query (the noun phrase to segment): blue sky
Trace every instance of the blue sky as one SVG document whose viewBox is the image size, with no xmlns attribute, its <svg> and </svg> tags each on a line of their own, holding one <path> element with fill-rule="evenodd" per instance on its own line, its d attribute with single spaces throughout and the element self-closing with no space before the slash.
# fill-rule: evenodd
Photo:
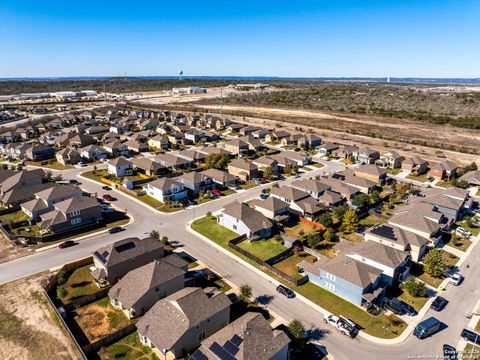
<svg viewBox="0 0 480 360">
<path fill-rule="evenodd" d="M 376 1 L 360 0 L 272 1 L 268 0 L 216 1 L 76 1 L 0 0 L 0 77 L 65 76 L 96 76 L 139 75 L 176 75 L 181 68 L 186 75 L 289 76 L 307 77 L 340 76 L 443 77 L 480 77 L 480 0 L 420 0 L 414 1 L 390 0 Z"/>
</svg>

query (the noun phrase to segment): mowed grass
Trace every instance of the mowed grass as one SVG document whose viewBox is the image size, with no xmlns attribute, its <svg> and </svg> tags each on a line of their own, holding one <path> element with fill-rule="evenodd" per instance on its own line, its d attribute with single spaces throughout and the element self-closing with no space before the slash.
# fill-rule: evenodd
<svg viewBox="0 0 480 360">
<path fill-rule="evenodd" d="M 386 223 L 387 221 L 384 219 L 382 219 L 374 215 L 371 214 L 366 217 L 361 219 L 359 222 L 360 225 L 367 226 L 371 226 L 382 223 Z"/>
<path fill-rule="evenodd" d="M 418 312 L 420 311 L 428 300 L 429 298 L 428 296 L 424 297 L 415 297 L 411 295 L 406 291 L 403 291 L 402 294 L 397 297 L 398 299 L 403 301 L 410 305 Z"/>
<path fill-rule="evenodd" d="M 474 237 L 476 237 L 480 232 L 480 227 L 469 227 L 467 223 L 465 221 L 456 223 L 465 229 L 471 232 Z"/>
<path fill-rule="evenodd" d="M 473 242 L 469 240 L 464 238 L 454 236 L 447 244 L 447 245 L 464 252 L 467 250 L 472 243 Z"/>
<path fill-rule="evenodd" d="M 136 331 L 123 338 L 109 346 L 103 349 L 99 353 L 101 359 L 109 360 L 112 359 L 130 360 L 137 359 L 141 358 L 145 360 L 157 360 L 158 358 L 150 347 L 143 345 L 140 341 L 138 333 Z"/>
<path fill-rule="evenodd" d="M 256 256 L 265 261 L 287 250 L 288 249 L 278 242 L 273 239 L 260 239 L 262 240 L 250 241 L 246 240 L 238 244 L 242 249 Z"/>
<path fill-rule="evenodd" d="M 298 224 L 294 226 L 289 228 L 285 228 L 284 231 L 287 235 L 293 236 L 299 238 L 303 235 L 306 235 L 315 230 L 314 229 L 310 224 L 304 223 L 299 222 Z"/>
<path fill-rule="evenodd" d="M 304 276 L 298 272 L 297 264 L 304 260 L 313 259 L 314 257 L 308 254 L 304 253 L 299 253 L 301 254 L 291 256 L 273 265 L 275 268 L 290 276 L 298 279 Z"/>
<path fill-rule="evenodd" d="M 139 196 L 136 198 L 151 207 L 159 211 L 167 213 L 175 212 L 179 211 L 183 209 L 183 207 L 175 205 L 176 204 L 165 204 L 146 194 L 144 194 Z"/>
<path fill-rule="evenodd" d="M 424 173 L 426 174 L 416 175 L 410 174 L 405 177 L 408 179 L 413 180 L 419 182 L 425 182 L 428 178 L 429 177 L 427 173 Z"/>
<path fill-rule="evenodd" d="M 28 218 L 29 220 L 29 216 L 21 210 L 19 210 L 17 211 L 12 213 L 6 214 L 0 216 L 0 221 L 8 223 L 12 222 L 15 223 L 27 220 Z"/>
<path fill-rule="evenodd" d="M 100 290 L 98 286 L 95 284 L 94 279 L 89 268 L 93 265 L 88 263 L 88 265 L 75 269 L 68 278 L 63 287 L 65 290 L 64 296 L 58 291 L 57 296 L 63 303 L 67 303 L 74 300 L 84 296 L 92 294 Z"/>
<path fill-rule="evenodd" d="M 228 248 L 228 242 L 238 237 L 238 234 L 218 224 L 216 216 L 206 216 L 196 220 L 192 223 L 191 228 L 195 231 L 210 239 L 223 247 Z"/>
<path fill-rule="evenodd" d="M 71 165 L 64 165 L 56 161 L 51 161 L 45 160 L 47 161 L 26 161 L 25 164 L 28 165 L 41 167 L 54 170 L 65 170 L 72 169 L 75 167 Z M 41 164 L 44 163 L 46 164 Z"/>
</svg>

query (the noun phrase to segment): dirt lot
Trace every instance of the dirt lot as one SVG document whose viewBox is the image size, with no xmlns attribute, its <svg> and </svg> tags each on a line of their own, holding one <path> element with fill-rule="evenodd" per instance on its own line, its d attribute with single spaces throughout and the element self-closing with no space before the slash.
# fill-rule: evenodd
<svg viewBox="0 0 480 360">
<path fill-rule="evenodd" d="M 4 262 L 23 256 L 30 254 L 34 251 L 33 247 L 27 247 L 15 246 L 0 232 L 0 263 Z"/>
<path fill-rule="evenodd" d="M 57 316 L 50 307 L 42 291 L 40 282 L 48 277 L 48 272 L 0 286 L 0 359 L 8 360 L 53 359 L 82 359 L 68 335 L 64 330 Z"/>
</svg>

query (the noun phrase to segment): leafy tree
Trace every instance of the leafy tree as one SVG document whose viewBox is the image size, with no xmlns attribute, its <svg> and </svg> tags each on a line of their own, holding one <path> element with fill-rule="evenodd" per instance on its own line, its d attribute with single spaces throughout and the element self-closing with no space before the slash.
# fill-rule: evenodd
<svg viewBox="0 0 480 360">
<path fill-rule="evenodd" d="M 424 267 L 425 272 L 431 276 L 435 277 L 439 277 L 443 275 L 446 265 L 444 259 L 443 259 L 441 250 L 435 248 L 431 250 L 425 255 L 423 259 Z"/>
<path fill-rule="evenodd" d="M 208 169 L 212 168 L 220 170 L 224 170 L 228 164 L 229 160 L 228 155 L 219 153 L 215 153 L 208 156 L 207 157 L 205 161 L 205 168 Z"/>
<path fill-rule="evenodd" d="M 52 181 L 53 173 L 51 170 L 47 170 L 45 174 L 46 174 L 45 177 L 48 182 Z"/>
<path fill-rule="evenodd" d="M 263 173 L 263 177 L 268 180 L 270 180 L 272 179 L 274 174 L 273 175 L 273 171 L 270 165 L 269 167 L 268 165 L 267 169 L 266 167 Z"/>
<path fill-rule="evenodd" d="M 343 217 L 348 208 L 349 208 L 348 205 L 341 205 L 336 207 L 332 210 L 332 214 L 333 218 L 335 218 L 337 222 L 341 222 L 343 219 Z"/>
<path fill-rule="evenodd" d="M 376 190 L 374 190 L 371 194 L 370 196 L 371 200 L 372 203 L 376 203 L 380 198 L 380 193 Z"/>
<path fill-rule="evenodd" d="M 411 295 L 415 297 L 425 297 L 427 294 L 427 289 L 424 283 L 416 280 L 414 277 L 410 276 L 407 280 L 402 283 L 401 287 L 405 290 Z"/>
<path fill-rule="evenodd" d="M 292 168 L 290 164 L 286 164 L 284 168 L 284 172 L 285 174 L 289 174 L 292 173 Z"/>
<path fill-rule="evenodd" d="M 306 236 L 306 239 L 307 243 L 310 248 L 315 248 L 319 245 L 321 241 L 320 234 L 317 230 L 313 231 Z"/>
<path fill-rule="evenodd" d="M 278 235 L 275 235 L 274 240 L 278 242 L 283 242 L 283 238 L 280 234 L 276 234 Z"/>
<path fill-rule="evenodd" d="M 358 228 L 358 217 L 355 211 L 354 210 L 349 208 L 345 213 L 343 219 L 342 225 L 342 229 L 347 232 L 351 233 L 355 232 Z"/>
<path fill-rule="evenodd" d="M 333 229 L 330 227 L 329 226 L 325 232 L 324 232 L 323 236 L 324 240 L 328 241 L 329 242 L 333 241 L 335 239 L 335 235 Z"/>
<path fill-rule="evenodd" d="M 305 337 L 305 328 L 303 324 L 300 320 L 296 319 L 294 319 L 289 323 L 287 328 L 289 332 L 293 337 L 296 341 L 302 341 Z"/>
<path fill-rule="evenodd" d="M 151 230 L 149 234 L 150 237 L 154 239 L 158 240 L 160 239 L 160 235 L 158 231 L 156 230 Z"/>
<path fill-rule="evenodd" d="M 167 236 L 164 236 L 160 239 L 161 243 L 166 244 L 167 244 L 169 240 Z"/>
<path fill-rule="evenodd" d="M 326 227 L 330 227 L 333 224 L 331 215 L 329 213 L 325 213 L 321 215 L 320 215 L 317 221 L 319 223 Z"/>
<path fill-rule="evenodd" d="M 370 202 L 370 198 L 368 195 L 364 194 L 360 194 L 356 196 L 355 197 L 352 202 L 352 204 L 359 207 L 363 207 L 369 204 Z"/>
<path fill-rule="evenodd" d="M 240 290 L 239 299 L 244 302 L 249 301 L 252 295 L 252 290 L 250 286 L 246 284 L 244 284 L 240 286 Z"/>
</svg>

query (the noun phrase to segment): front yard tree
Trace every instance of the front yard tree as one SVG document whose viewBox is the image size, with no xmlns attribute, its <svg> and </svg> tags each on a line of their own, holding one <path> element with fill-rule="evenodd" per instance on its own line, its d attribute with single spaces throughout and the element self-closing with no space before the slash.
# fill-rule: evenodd
<svg viewBox="0 0 480 360">
<path fill-rule="evenodd" d="M 358 217 L 356 213 L 353 209 L 349 208 L 345 213 L 343 219 L 342 226 L 343 230 L 349 233 L 352 233 L 356 231 L 358 227 Z"/>
<path fill-rule="evenodd" d="M 411 295 L 415 297 L 425 297 L 427 294 L 427 289 L 424 283 L 416 280 L 414 277 L 411 276 L 407 278 L 407 280 L 402 284 L 402 288 L 408 292 Z"/>
<path fill-rule="evenodd" d="M 269 167 L 266 167 L 263 173 L 263 177 L 268 180 L 270 180 L 272 179 L 274 174 L 273 175 L 273 171 L 271 167 L 272 166 L 267 166 Z"/>
<path fill-rule="evenodd" d="M 380 193 L 376 190 L 374 190 L 371 194 L 370 196 L 372 204 L 373 203 L 375 203 L 379 201 L 380 197 Z"/>
<path fill-rule="evenodd" d="M 332 228 L 330 227 L 329 226 L 325 232 L 324 231 L 323 237 L 325 241 L 330 242 L 335 239 L 335 235 Z"/>
<path fill-rule="evenodd" d="M 300 320 L 296 319 L 293 319 L 288 325 L 288 330 L 295 340 L 296 341 L 302 341 L 305 337 L 305 328 L 303 324 Z"/>
<path fill-rule="evenodd" d="M 343 219 L 343 217 L 348 208 L 348 206 L 346 205 L 342 205 L 335 207 L 332 212 L 332 216 L 336 221 L 337 222 L 341 222 Z"/>
<path fill-rule="evenodd" d="M 53 174 L 51 170 L 47 170 L 45 174 L 45 178 L 49 183 L 52 180 Z"/>
<path fill-rule="evenodd" d="M 352 202 L 352 204 L 358 207 L 363 207 L 369 204 L 370 202 L 370 198 L 368 195 L 364 194 L 360 194 L 356 196 L 355 197 Z"/>
<path fill-rule="evenodd" d="M 249 301 L 252 295 L 252 290 L 250 286 L 246 284 L 244 284 L 240 286 L 240 290 L 239 299 L 244 302 Z"/>
<path fill-rule="evenodd" d="M 425 272 L 429 275 L 435 277 L 439 277 L 443 275 L 446 265 L 444 259 L 443 259 L 441 250 L 435 248 L 431 250 L 425 255 L 423 259 L 424 267 Z"/>
<path fill-rule="evenodd" d="M 220 170 L 224 170 L 227 165 L 229 161 L 228 157 L 226 154 L 222 154 L 218 153 L 219 154 L 212 154 L 208 156 L 207 157 L 205 161 L 205 168 L 208 169 L 212 168 Z"/>
<path fill-rule="evenodd" d="M 311 233 L 306 236 L 306 240 L 309 247 L 313 249 L 314 248 L 315 248 L 319 245 L 321 241 L 320 234 L 318 231 L 312 231 Z"/>
</svg>

